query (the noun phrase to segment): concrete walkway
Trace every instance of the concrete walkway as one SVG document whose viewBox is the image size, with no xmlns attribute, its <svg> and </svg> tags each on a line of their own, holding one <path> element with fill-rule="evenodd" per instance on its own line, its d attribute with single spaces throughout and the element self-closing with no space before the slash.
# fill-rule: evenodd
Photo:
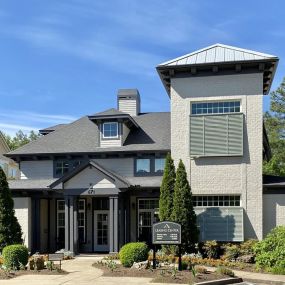
<svg viewBox="0 0 285 285">
<path fill-rule="evenodd" d="M 255 282 L 253 281 L 254 283 L 271 284 L 270 282 L 277 282 L 285 285 L 285 275 L 277 275 L 267 274 L 263 273 L 249 272 L 238 270 L 232 270 L 235 274 L 236 276 L 241 278 L 245 280 L 262 280 L 264 282 Z M 204 266 L 210 271 L 215 271 L 216 269 L 217 268 Z"/>
<path fill-rule="evenodd" d="M 70 274 L 62 275 L 38 275 L 34 274 L 28 275 L 24 275 L 8 280 L 0 280 L 0 285 L 8 284 L 27 285 L 27 284 L 34 285 L 51 285 L 76 285 L 92 284 L 101 285 L 117 285 L 122 284 L 126 285 L 143 284 L 149 284 L 164 285 L 166 284 L 151 283 L 151 278 L 115 277 L 102 277 L 102 271 L 91 266 L 92 264 L 97 261 L 101 260 L 103 256 L 87 255 L 81 255 L 72 260 L 64 261 L 61 267 Z M 264 280 L 264 282 L 252 282 L 255 283 L 270 284 L 271 281 L 276 281 L 281 283 L 279 284 L 285 284 L 285 275 L 275 275 L 255 273 L 234 270 L 236 276 L 246 279 L 255 280 Z M 214 268 L 209 268 L 209 270 L 214 270 Z"/>
</svg>

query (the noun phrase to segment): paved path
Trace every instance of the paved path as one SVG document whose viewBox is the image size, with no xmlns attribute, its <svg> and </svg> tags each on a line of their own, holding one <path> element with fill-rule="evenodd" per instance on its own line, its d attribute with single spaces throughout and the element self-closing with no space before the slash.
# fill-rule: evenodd
<svg viewBox="0 0 285 285">
<path fill-rule="evenodd" d="M 62 285 L 83 285 L 87 284 L 106 285 L 118 285 L 122 284 L 126 285 L 145 284 L 154 284 L 150 282 L 152 278 L 148 278 L 114 277 L 102 277 L 102 271 L 93 267 L 92 268 L 92 264 L 97 261 L 102 259 L 102 256 L 87 255 L 78 257 L 72 260 L 65 261 L 61 264 L 63 269 L 69 272 L 69 274 L 63 275 L 24 275 L 8 280 L 0 280 L 0 285 L 15 285 L 13 284 L 21 285 Z"/>
<path fill-rule="evenodd" d="M 22 285 L 71 285 L 83 285 L 87 284 L 106 285 L 118 285 L 122 284 L 126 285 L 145 284 L 154 285 L 152 284 L 160 285 L 164 285 L 166 284 L 151 283 L 151 278 L 115 277 L 102 277 L 102 271 L 91 266 L 93 263 L 102 259 L 102 256 L 87 255 L 83 255 L 72 260 L 64 261 L 62 265 L 63 269 L 69 272 L 69 274 L 63 275 L 24 275 L 8 280 L 0 280 L 0 285 L 5 285 L 13 284 Z M 235 271 L 235 274 L 239 277 L 260 280 L 266 280 L 262 282 L 246 282 L 240 283 L 241 285 L 264 284 L 270 284 L 270 281 L 283 281 L 285 285 L 285 275 L 274 275 L 254 273 L 250 273 L 242 271 Z"/>
</svg>

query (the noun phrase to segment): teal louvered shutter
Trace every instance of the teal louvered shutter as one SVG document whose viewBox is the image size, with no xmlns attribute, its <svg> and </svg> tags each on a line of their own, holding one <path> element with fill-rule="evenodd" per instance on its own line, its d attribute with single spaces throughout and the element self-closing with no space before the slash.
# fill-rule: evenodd
<svg viewBox="0 0 285 285">
<path fill-rule="evenodd" d="M 243 114 L 237 114 L 233 115 L 228 115 L 228 151 L 229 155 L 234 154 L 242 154 L 243 152 Z"/>
<path fill-rule="evenodd" d="M 191 117 L 190 124 L 191 124 L 190 131 L 190 136 L 191 140 L 190 147 L 190 151 L 192 155 L 200 155 L 204 153 L 204 117 L 202 116 L 197 116 L 196 118 L 195 116 L 193 121 Z"/>
<path fill-rule="evenodd" d="M 232 114 L 197 116 L 190 116 L 190 156 L 220 156 L 243 155 L 243 114 L 237 113 L 239 114 Z"/>
<path fill-rule="evenodd" d="M 243 216 L 243 207 L 195 207 L 195 212 L 197 216 L 197 221 L 200 232 L 200 240 L 203 241 L 210 240 L 214 240 L 228 242 L 239 242 L 244 241 L 244 234 L 243 227 L 244 229 Z"/>
</svg>

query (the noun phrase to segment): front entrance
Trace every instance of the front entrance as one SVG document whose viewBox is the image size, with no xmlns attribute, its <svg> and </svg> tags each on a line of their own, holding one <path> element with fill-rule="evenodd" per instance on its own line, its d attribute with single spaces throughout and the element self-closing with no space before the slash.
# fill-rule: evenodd
<svg viewBox="0 0 285 285">
<path fill-rule="evenodd" d="M 106 211 L 100 210 L 102 211 L 95 210 L 94 213 L 94 251 L 103 252 L 109 252 L 109 211 L 104 210 Z"/>
</svg>

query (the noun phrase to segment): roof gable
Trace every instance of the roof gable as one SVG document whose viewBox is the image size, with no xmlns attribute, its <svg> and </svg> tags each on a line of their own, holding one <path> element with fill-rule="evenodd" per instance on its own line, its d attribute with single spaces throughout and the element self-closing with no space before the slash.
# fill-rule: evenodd
<svg viewBox="0 0 285 285">
<path fill-rule="evenodd" d="M 78 166 L 77 168 L 61 177 L 50 185 L 50 188 L 60 189 L 66 187 L 62 187 L 63 184 L 68 183 L 73 180 L 74 180 L 75 177 L 79 175 L 89 167 L 90 167 L 94 170 L 100 174 L 98 181 L 96 181 L 96 175 L 92 175 L 93 179 L 95 179 L 92 186 L 96 188 L 100 187 L 104 188 L 103 183 L 96 183 L 104 178 L 104 179 L 110 183 L 109 188 L 111 184 L 115 187 L 120 188 L 126 188 L 130 186 L 128 181 L 119 175 L 109 170 L 108 170 L 97 163 L 93 160 L 90 160 Z M 84 179 L 84 181 L 86 181 L 91 182 L 91 181 Z M 90 186 L 89 184 L 88 187 Z"/>
<path fill-rule="evenodd" d="M 160 64 L 157 66 L 168 66 L 201 64 L 214 63 L 245 61 L 250 61 L 272 59 L 277 59 L 277 57 L 273 55 L 262 53 L 255 51 L 250 50 L 217 43 L 217 44 L 212 45 L 204 48 L 182 56 L 168 61 Z"/>
</svg>

